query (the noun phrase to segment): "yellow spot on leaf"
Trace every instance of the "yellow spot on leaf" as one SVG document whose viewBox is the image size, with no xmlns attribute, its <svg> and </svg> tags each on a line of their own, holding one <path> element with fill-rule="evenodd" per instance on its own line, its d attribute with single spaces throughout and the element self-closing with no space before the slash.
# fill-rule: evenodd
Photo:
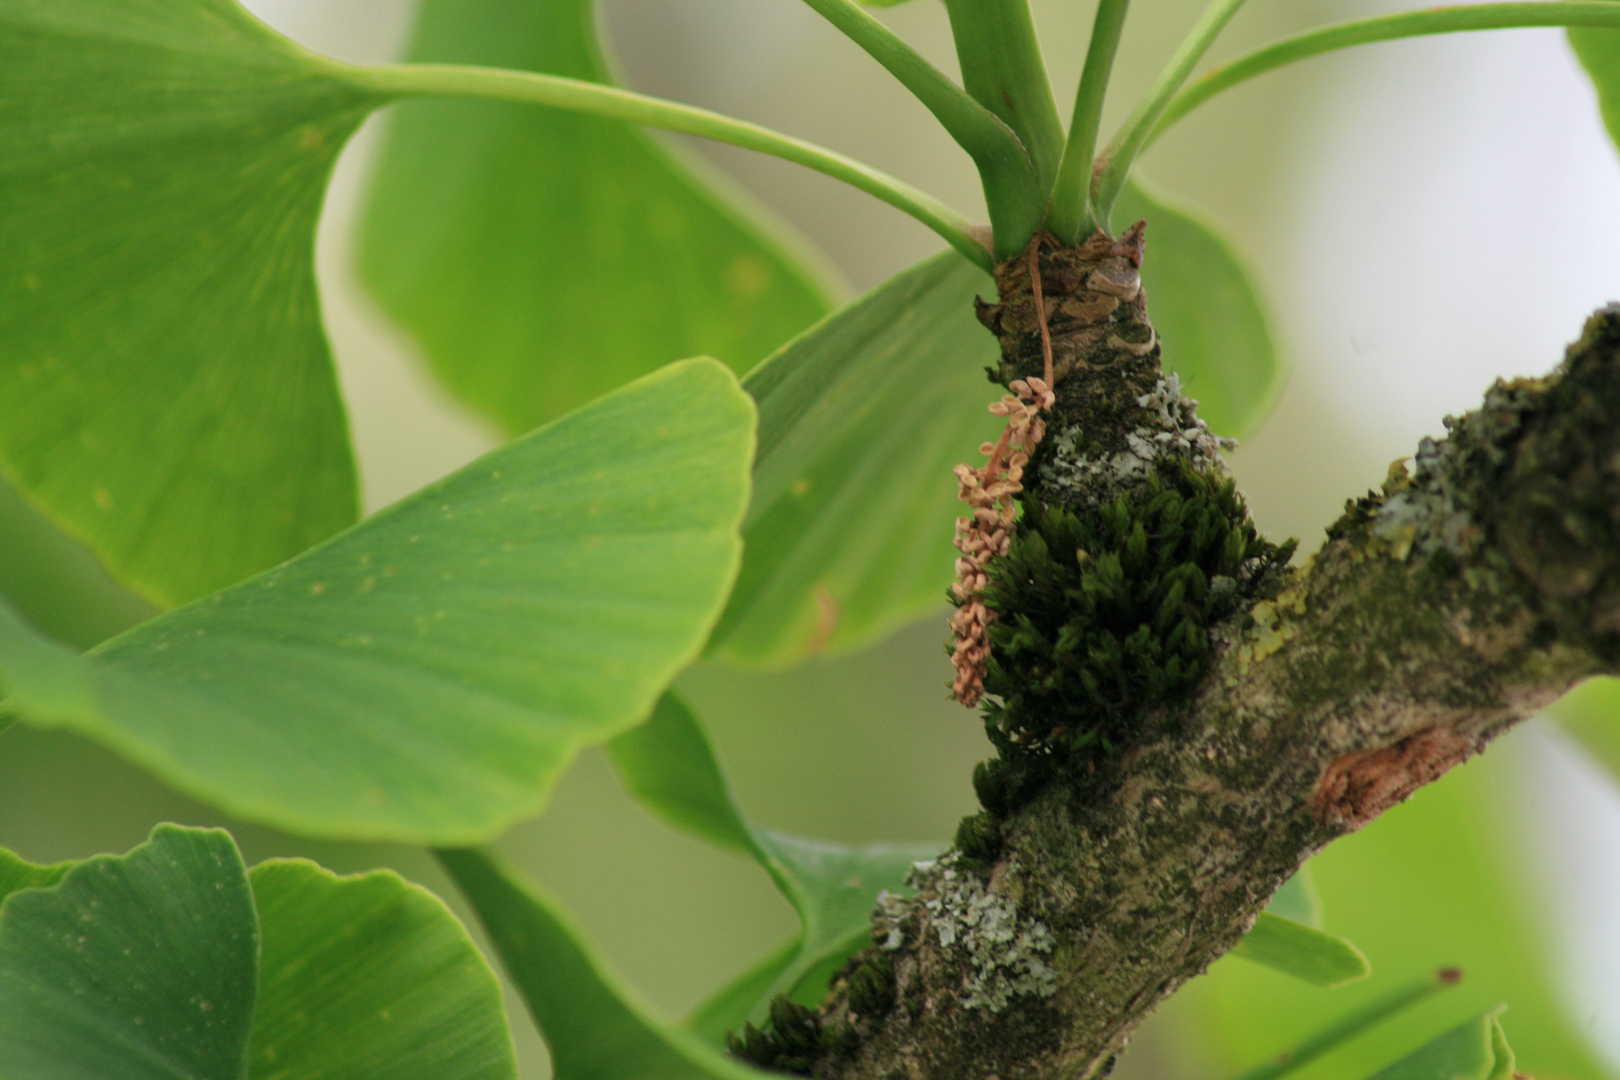
<svg viewBox="0 0 1620 1080">
<path fill-rule="evenodd" d="M 730 292 L 742 299 L 754 299 L 764 294 L 770 285 L 771 277 L 771 269 L 763 261 L 753 255 L 741 255 L 732 261 L 726 272 L 726 283 Z"/>
</svg>

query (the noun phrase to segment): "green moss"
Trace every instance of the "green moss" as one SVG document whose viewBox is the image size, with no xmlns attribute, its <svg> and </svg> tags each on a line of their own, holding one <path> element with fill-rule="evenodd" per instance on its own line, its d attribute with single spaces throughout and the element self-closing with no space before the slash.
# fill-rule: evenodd
<svg viewBox="0 0 1620 1080">
<path fill-rule="evenodd" d="M 1140 497 L 1077 513 L 1028 496 L 1008 553 L 990 562 L 984 601 L 999 617 L 990 630 L 992 649 L 986 680 L 986 730 L 1010 767 L 986 770 L 980 798 L 988 792 L 987 808 L 1000 814 L 1029 787 L 1028 762 L 1081 763 L 1129 743 L 1137 717 L 1191 688 L 1207 670 L 1211 649 L 1209 627 L 1242 608 L 1288 560 L 1294 545 L 1273 546 L 1258 535 L 1231 479 L 1196 469 L 1183 458 L 1163 461 Z"/>
<path fill-rule="evenodd" d="M 967 861 L 978 865 L 988 865 L 993 863 L 999 854 L 1002 846 L 1001 828 L 996 815 L 988 810 L 977 814 L 967 816 L 962 819 L 955 834 L 954 846 Z"/>
<path fill-rule="evenodd" d="M 816 1059 L 824 1050 L 841 1048 L 847 1040 L 844 1029 L 823 1030 L 815 1011 L 795 1003 L 779 993 L 771 1002 L 769 1019 L 763 1029 L 746 1022 L 740 1032 L 729 1032 L 726 1037 L 728 1050 L 733 1056 L 763 1068 L 793 1074 L 810 1075 Z"/>
<path fill-rule="evenodd" d="M 848 986 L 848 1003 L 851 1011 L 863 1017 L 876 1018 L 886 1015 L 892 1008 L 896 999 L 897 987 L 896 976 L 892 962 L 888 957 L 879 955 L 868 957 L 850 976 Z"/>
</svg>

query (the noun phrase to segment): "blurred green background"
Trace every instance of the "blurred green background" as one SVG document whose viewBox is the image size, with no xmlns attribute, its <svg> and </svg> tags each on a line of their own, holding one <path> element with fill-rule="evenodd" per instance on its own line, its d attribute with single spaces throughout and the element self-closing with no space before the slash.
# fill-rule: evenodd
<svg viewBox="0 0 1620 1080">
<path fill-rule="evenodd" d="M 1147 176 L 1221 220 L 1253 262 L 1294 376 L 1267 426 L 1231 459 L 1263 527 L 1315 547 L 1323 525 L 1449 412 L 1469 408 L 1494 375 L 1549 369 L 1591 308 L 1620 292 L 1620 175 L 1591 98 L 1557 31 L 1528 31 L 1441 42 L 1411 42 L 1328 58 L 1251 84 L 1195 114 L 1143 162 Z M 1120 1075 L 1191 1080 L 1232 1076 L 1368 996 L 1445 964 L 1464 967 L 1463 986 L 1309 1068 L 1310 1078 L 1361 1078 L 1453 1023 L 1502 1000 L 1521 1069 L 1545 1080 L 1620 1075 L 1620 961 L 1617 803 L 1611 785 L 1555 733 L 1532 726 L 1313 862 L 1329 929 L 1360 944 L 1375 968 L 1366 984 L 1324 992 L 1230 959 L 1181 994 L 1136 1038 Z M 973 802 L 967 775 L 987 750 L 974 717 L 947 700 L 943 613 L 866 652 L 771 674 L 700 665 L 678 683 L 706 722 L 751 817 L 772 827 L 839 840 L 944 840 Z M 542 817 L 512 830 L 501 846 L 570 905 L 604 951 L 659 1007 L 677 1016 L 792 931 L 792 915 L 756 867 L 664 829 L 631 804 L 597 754 L 583 757 Z M 982 214 L 968 161 L 886 74 L 794 0 L 612 0 L 602 16 L 631 86 L 753 119 L 852 154 Z M 130 848 L 158 821 L 230 825 L 249 860 L 303 853 L 340 872 L 387 865 L 451 897 L 437 866 L 414 848 L 312 842 L 228 821 L 79 738 L 15 727 L 0 737 L 0 844 L 40 862 Z M 319 249 L 323 289 L 371 509 L 387 504 L 492 446 L 495 436 L 436 389 L 404 339 L 369 307 L 349 274 L 349 232 L 378 128 L 372 123 L 345 155 L 330 197 Z M 916 223 L 823 177 L 735 150 L 690 144 L 828 254 L 854 294 L 939 248 Z M 0 593 L 45 633 L 86 646 L 144 618 L 150 609 L 108 582 L 91 559 L 0 488 Z M 403 0 L 255 0 L 253 10 L 308 46 L 353 61 L 389 60 L 402 48 L 412 11 Z M 1198 13 L 1195 0 L 1137 0 L 1106 125 L 1118 120 Z M 1254 0 L 1216 51 L 1226 57 L 1310 24 L 1393 9 L 1383 4 Z M 1072 93 L 1093 11 L 1089 3 L 1033 2 L 1060 103 Z M 881 15 L 946 70 L 955 70 L 943 8 L 934 0 L 914 0 Z M 513 1012 L 525 1076 L 546 1076 L 544 1047 L 525 1018 Z"/>
</svg>

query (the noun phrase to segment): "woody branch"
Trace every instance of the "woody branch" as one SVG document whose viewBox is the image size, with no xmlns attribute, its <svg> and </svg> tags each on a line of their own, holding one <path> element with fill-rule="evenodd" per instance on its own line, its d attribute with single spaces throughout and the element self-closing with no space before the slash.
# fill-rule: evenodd
<svg viewBox="0 0 1620 1080">
<path fill-rule="evenodd" d="M 1276 888 L 1328 842 L 1363 825 L 1592 674 L 1620 672 L 1620 306 L 1598 311 L 1552 376 L 1497 384 L 1478 410 L 1448 422 L 1448 437 L 1420 445 L 1412 468 L 1395 467 L 1382 490 L 1351 501 L 1315 557 L 1281 575 L 1208 630 L 1210 664 L 1189 693 L 1137 716 L 1128 745 L 1047 780 L 996 819 L 993 852 L 980 866 L 960 852 L 918 869 L 915 898 L 885 900 L 867 962 L 881 961 L 894 989 L 878 1006 L 852 1007 L 847 978 L 822 1008 L 821 1024 L 853 1032 L 815 1065 L 821 1077 L 1038 1080 L 1101 1076 L 1149 1010 L 1237 942 Z M 1142 454 L 1181 452 L 1205 470 L 1224 469 L 1158 370 L 1158 349 L 1133 277 L 1142 246 L 1138 230 L 1081 260 L 1057 251 L 1040 265 L 1054 318 L 1059 373 L 1049 427 L 1079 426 L 1106 436 L 1064 463 L 1061 440 L 1028 468 L 1023 499 L 1063 499 L 1063 480 L 1085 473 L 1107 498 L 1140 482 Z M 1005 348 L 1004 382 L 1039 371 L 1027 280 L 1020 287 L 1011 264 L 1003 268 L 1002 302 L 985 309 Z"/>
</svg>

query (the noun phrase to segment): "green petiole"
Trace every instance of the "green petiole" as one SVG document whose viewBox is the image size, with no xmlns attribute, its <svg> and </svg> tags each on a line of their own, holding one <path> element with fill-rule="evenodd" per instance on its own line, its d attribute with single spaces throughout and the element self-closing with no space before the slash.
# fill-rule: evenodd
<svg viewBox="0 0 1620 1080">
<path fill-rule="evenodd" d="M 940 122 L 950 136 L 972 157 L 980 173 L 994 230 L 1009 235 L 1033 228 L 1032 220 L 1044 202 L 1044 192 L 1038 183 L 1030 157 L 1011 128 L 931 64 L 853 0 L 806 0 L 807 4 L 868 53 L 901 82 Z"/>
<path fill-rule="evenodd" d="M 1237 1080 L 1277 1080 L 1379 1023 L 1415 1005 L 1440 991 L 1456 984 L 1461 979 L 1461 973 L 1454 969 L 1443 969 L 1430 978 L 1420 980 L 1375 999 L 1342 1017 L 1277 1057 L 1243 1073 Z"/>
<path fill-rule="evenodd" d="M 1091 202 L 1097 226 L 1107 229 L 1113 206 L 1135 160 L 1142 150 L 1161 115 L 1218 35 L 1242 5 L 1245 0 L 1213 0 L 1184 40 L 1143 101 L 1127 120 L 1114 140 L 1100 157 L 1092 186 Z"/>
<path fill-rule="evenodd" d="M 1047 198 L 1055 180 L 1063 152 L 1064 135 L 1026 0 L 945 0 L 966 91 L 1016 133 L 1032 164 L 1036 180 L 1034 195 L 1028 202 L 1010 203 L 994 214 L 996 256 L 1003 259 L 1022 251 L 1045 215 Z"/>
<path fill-rule="evenodd" d="M 1090 203 L 1092 165 L 1106 92 L 1130 0 L 1100 0 L 1079 86 L 1067 141 L 1054 186 L 1048 217 L 1048 228 L 1066 243 L 1076 243 L 1097 227 Z"/>
<path fill-rule="evenodd" d="M 388 98 L 432 96 L 497 100 L 543 105 L 707 138 L 786 159 L 843 181 L 912 216 L 938 234 L 972 262 L 988 270 L 993 266 L 989 251 L 970 234 L 968 221 L 949 206 L 909 185 L 874 168 L 821 147 L 756 125 L 705 110 L 595 83 L 544 74 L 468 66 L 425 64 L 409 64 L 344 69 L 343 77 L 352 84 Z"/>
<path fill-rule="evenodd" d="M 1466 31 L 1555 26 L 1571 26 L 1620 28 L 1620 5 L 1610 0 L 1531 0 L 1527 2 L 1509 2 L 1434 8 L 1359 20 L 1312 31 L 1281 41 L 1207 72 L 1178 95 L 1158 119 L 1147 142 L 1151 143 L 1175 122 L 1218 93 L 1247 80 L 1290 63 L 1352 46 L 1419 36 Z"/>
</svg>

